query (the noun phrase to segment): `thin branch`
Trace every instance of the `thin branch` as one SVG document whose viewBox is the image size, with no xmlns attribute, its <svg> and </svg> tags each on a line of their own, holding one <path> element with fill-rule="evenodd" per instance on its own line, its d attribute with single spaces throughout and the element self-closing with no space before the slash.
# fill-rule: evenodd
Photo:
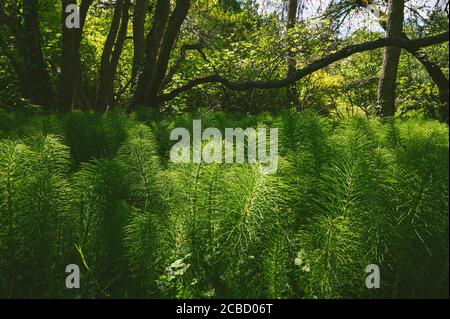
<svg viewBox="0 0 450 319">
<path fill-rule="evenodd" d="M 198 51 L 204 58 L 204 54 L 202 54 L 202 50 L 204 47 L 204 43 L 200 42 L 196 44 L 186 44 L 181 47 L 181 51 L 180 55 L 173 65 L 170 69 L 162 85 L 163 88 L 167 86 L 172 80 L 174 76 L 177 72 L 187 57 L 187 52 L 193 50 Z"/>
</svg>

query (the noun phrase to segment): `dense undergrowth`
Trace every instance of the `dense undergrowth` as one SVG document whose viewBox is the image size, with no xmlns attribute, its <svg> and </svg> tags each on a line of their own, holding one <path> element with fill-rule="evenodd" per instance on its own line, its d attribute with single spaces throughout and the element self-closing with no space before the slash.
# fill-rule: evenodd
<svg viewBox="0 0 450 319">
<path fill-rule="evenodd" d="M 449 151 L 448 128 L 436 122 L 417 119 L 384 121 L 355 118 L 341 120 L 320 118 L 310 113 L 285 112 L 275 117 L 267 113 L 255 117 L 203 111 L 192 114 L 157 118 L 144 110 L 130 116 L 119 113 L 95 114 L 76 112 L 62 116 L 53 115 L 29 116 L 0 112 L 0 297 L 123 298 L 343 298 L 448 297 L 448 163 Z M 169 162 L 170 132 L 175 127 L 192 127 L 192 119 L 202 119 L 204 127 L 280 127 L 280 166 L 277 175 L 263 175 L 255 165 L 184 164 L 176 165 Z M 76 263 L 82 267 L 81 290 L 68 290 L 65 286 L 65 266 Z M 368 290 L 365 285 L 366 266 L 374 263 L 381 267 L 381 290 Z"/>
</svg>

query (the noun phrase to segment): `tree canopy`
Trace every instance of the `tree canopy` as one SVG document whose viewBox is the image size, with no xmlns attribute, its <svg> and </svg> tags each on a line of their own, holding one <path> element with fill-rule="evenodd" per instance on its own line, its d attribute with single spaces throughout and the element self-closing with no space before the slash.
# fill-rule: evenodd
<svg viewBox="0 0 450 319">
<path fill-rule="evenodd" d="M 276 110 L 283 105 L 299 108 L 318 108 L 317 101 L 330 99 L 328 83 L 337 83 L 333 90 L 340 95 L 332 104 L 320 103 L 321 112 L 339 114 L 351 103 L 354 111 L 383 116 L 419 112 L 448 122 L 448 56 L 445 50 L 448 42 L 448 1 L 408 1 L 398 10 L 402 15 L 394 17 L 389 3 L 381 1 L 350 0 L 334 1 L 274 1 L 200 0 L 168 1 L 120 0 L 114 1 L 72 0 L 4 1 L 0 5 L 1 81 L 9 84 L 1 92 L 4 101 L 36 104 L 47 110 L 68 111 L 75 109 L 105 111 L 115 107 L 130 110 L 143 106 L 177 111 L 205 106 L 197 104 L 199 100 L 209 100 L 211 108 L 227 110 L 238 109 L 253 112 Z M 361 104 L 355 84 L 375 75 L 373 71 L 379 73 L 378 94 Z M 64 22 L 71 13 L 64 9 L 73 4 L 79 7 L 80 28 L 68 29 Z M 361 54 L 374 62 L 386 46 L 386 56 L 371 70 L 361 63 Z M 398 32 L 390 32 L 389 21 L 399 21 Z M 355 68 L 359 69 L 359 79 L 349 75 Z M 428 94 L 425 106 L 420 103 L 422 93 Z M 363 85 L 373 92 L 374 81 Z M 313 97 L 310 93 L 312 87 L 318 88 Z"/>
</svg>

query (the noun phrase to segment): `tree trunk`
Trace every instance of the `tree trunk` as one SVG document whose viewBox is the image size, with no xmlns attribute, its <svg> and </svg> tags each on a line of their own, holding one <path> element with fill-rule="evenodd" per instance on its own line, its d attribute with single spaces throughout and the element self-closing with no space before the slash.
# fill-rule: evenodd
<svg viewBox="0 0 450 319">
<path fill-rule="evenodd" d="M 62 61 L 61 72 L 59 82 L 59 102 L 58 109 L 63 112 L 70 111 L 75 105 L 83 109 L 87 109 L 90 107 L 90 103 L 84 91 L 82 77 L 82 70 L 80 50 L 83 32 L 88 12 L 94 0 L 83 0 L 80 7 L 80 28 L 68 29 L 65 24 L 65 21 L 68 14 L 65 12 L 65 8 L 71 4 L 77 4 L 77 0 L 62 0 Z"/>
<path fill-rule="evenodd" d="M 145 98 L 146 105 L 157 105 L 157 97 L 167 72 L 169 64 L 170 57 L 180 30 L 183 23 L 187 16 L 190 6 L 190 0 L 177 0 L 175 8 L 171 16 L 166 28 L 156 64 L 151 79 L 148 83 Z"/>
<path fill-rule="evenodd" d="M 113 106 L 115 102 L 114 93 L 114 82 L 118 63 L 126 36 L 129 17 L 130 0 L 117 0 L 114 8 L 114 12 L 109 33 L 108 34 L 104 47 L 101 60 L 99 86 L 97 91 L 96 106 L 96 111 L 104 111 Z"/>
<path fill-rule="evenodd" d="M 124 6 L 122 11 L 121 24 L 118 34 L 116 42 L 114 46 L 114 49 L 112 53 L 110 65 L 111 73 L 111 77 L 112 81 L 109 82 L 108 93 L 112 102 L 113 107 L 116 103 L 115 92 L 114 87 L 114 83 L 116 76 L 118 66 L 123 49 L 125 41 L 127 38 L 128 27 L 130 18 L 129 12 L 131 5 L 131 0 L 125 0 Z"/>
<path fill-rule="evenodd" d="M 155 11 L 153 23 L 152 27 L 147 35 L 147 45 L 144 63 L 142 71 L 139 75 L 132 102 L 130 107 L 133 107 L 145 104 L 145 98 L 146 86 L 152 76 L 161 44 L 170 14 L 170 5 L 169 1 L 162 0 L 158 0 Z"/>
<path fill-rule="evenodd" d="M 394 116 L 396 111 L 396 84 L 401 52 L 400 48 L 387 47 L 385 51 L 381 76 L 379 81 L 378 100 L 378 110 L 381 116 Z M 404 0 L 389 0 L 388 19 L 387 32 L 388 38 L 400 39 L 403 35 L 404 11 Z"/>
<path fill-rule="evenodd" d="M 71 4 L 77 4 L 77 0 L 62 0 L 62 61 L 59 88 L 59 101 L 58 110 L 64 112 L 71 111 L 73 107 L 77 77 L 76 67 L 77 69 L 76 56 L 76 48 L 77 34 L 78 30 L 74 28 L 70 29 L 67 28 L 65 22 L 68 15 L 65 11 L 66 7 Z"/>
<path fill-rule="evenodd" d="M 288 12 L 287 31 L 289 40 L 291 35 L 290 33 L 292 29 L 294 29 L 297 23 L 298 0 L 289 0 L 288 7 Z M 288 78 L 294 75 L 296 71 L 296 58 L 293 52 L 294 44 L 290 41 L 288 49 L 287 63 L 288 69 Z M 299 106 L 297 90 L 297 86 L 295 82 L 295 84 L 288 88 L 290 101 L 293 106 L 294 106 L 297 110 Z"/>
<path fill-rule="evenodd" d="M 448 124 L 449 122 L 449 81 L 446 76 L 437 63 L 433 62 L 429 57 L 426 51 L 422 49 L 406 49 L 412 55 L 423 65 L 430 76 L 439 89 L 440 108 L 439 111 L 440 120 Z M 358 4 L 359 5 L 367 8 L 370 3 L 367 1 L 359 1 Z M 382 23 L 380 18 L 380 24 L 385 30 L 386 28 L 385 23 Z M 409 40 L 408 36 L 404 33 L 402 39 Z M 385 16 L 385 14 L 381 12 L 381 16 L 376 16 L 379 18 Z"/>
<path fill-rule="evenodd" d="M 20 36 L 20 48 L 21 54 L 24 64 L 24 69 L 26 73 L 26 97 L 34 103 L 45 106 L 53 105 L 54 101 L 54 93 L 50 83 L 50 77 L 46 65 L 41 45 L 41 35 L 39 17 L 39 0 L 23 0 L 23 23 Z"/>
<path fill-rule="evenodd" d="M 136 87 L 133 100 L 130 106 L 131 109 L 139 105 L 147 105 L 155 107 L 159 107 L 159 102 L 157 98 L 160 89 L 168 70 L 169 60 L 182 24 L 186 18 L 191 4 L 190 0 L 177 0 L 175 8 L 172 14 L 170 14 L 170 4 L 168 1 L 158 0 L 156 7 L 155 16 L 152 28 L 147 37 L 147 50 L 142 73 L 140 75 Z"/>
<path fill-rule="evenodd" d="M 132 76 L 133 82 L 136 78 L 138 73 L 141 69 L 143 62 L 145 54 L 145 24 L 148 6 L 148 0 L 136 0 L 135 8 L 134 12 L 133 21 L 133 34 L 134 54 L 133 65 Z"/>
</svg>

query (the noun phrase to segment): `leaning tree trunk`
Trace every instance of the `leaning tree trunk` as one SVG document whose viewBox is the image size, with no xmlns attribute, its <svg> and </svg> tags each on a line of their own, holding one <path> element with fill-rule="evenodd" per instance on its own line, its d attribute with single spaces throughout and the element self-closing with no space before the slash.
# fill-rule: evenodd
<svg viewBox="0 0 450 319">
<path fill-rule="evenodd" d="M 110 96 L 112 103 L 113 107 L 116 103 L 115 93 L 114 86 L 114 82 L 116 78 L 117 69 L 127 36 L 128 31 L 128 27 L 130 16 L 129 12 L 131 4 L 131 0 L 125 0 L 125 1 L 122 13 L 120 29 L 119 30 L 113 52 L 112 52 L 110 64 L 111 76 L 112 81 L 110 83 L 109 81 L 108 94 Z"/>
<path fill-rule="evenodd" d="M 147 84 L 149 82 L 156 64 L 158 55 L 165 30 L 166 29 L 170 14 L 170 4 L 168 1 L 158 0 L 155 11 L 152 27 L 147 35 L 147 45 L 144 63 L 142 69 L 142 71 L 139 76 L 131 105 L 132 108 L 136 106 L 143 105 L 145 104 L 145 97 Z"/>
<path fill-rule="evenodd" d="M 175 8 L 168 22 L 161 45 L 158 57 L 158 62 L 155 66 L 151 79 L 147 86 L 145 101 L 147 105 L 157 104 L 157 97 L 167 72 L 172 51 L 182 25 L 187 16 L 190 5 L 190 0 L 178 0 Z"/>
<path fill-rule="evenodd" d="M 118 63 L 123 47 L 124 42 L 126 38 L 129 16 L 130 0 L 117 0 L 114 8 L 114 12 L 110 28 L 104 47 L 101 60 L 99 86 L 97 92 L 96 105 L 95 107 L 97 111 L 104 111 L 113 106 L 115 102 L 114 89 L 114 82 Z"/>
<path fill-rule="evenodd" d="M 84 91 L 82 77 L 82 68 L 80 50 L 83 32 L 88 11 L 94 0 L 83 0 L 80 7 L 80 28 L 74 28 L 70 29 L 66 27 L 65 22 L 68 15 L 65 11 L 66 7 L 71 4 L 77 4 L 77 0 L 62 0 L 62 61 L 61 72 L 59 82 L 59 97 L 58 110 L 63 112 L 70 111 L 75 106 L 85 109 L 90 108 L 90 103 Z"/>
<path fill-rule="evenodd" d="M 401 49 L 397 48 L 389 47 L 385 49 L 382 71 L 379 83 L 378 96 L 378 102 L 379 112 L 381 116 L 394 116 L 396 109 L 396 83 L 401 53 Z M 387 34 L 389 38 L 400 39 L 403 35 L 404 11 L 404 0 L 389 0 Z"/>
<path fill-rule="evenodd" d="M 439 98 L 440 102 L 439 113 L 439 120 L 445 123 L 449 124 L 449 81 L 438 65 L 430 60 L 425 50 L 421 49 L 416 49 L 414 50 L 408 50 L 414 57 L 420 61 L 425 68 L 432 79 L 437 86 L 439 91 Z M 406 34 L 404 38 L 407 38 Z"/>
<path fill-rule="evenodd" d="M 297 25 L 297 20 L 298 0 L 289 0 L 288 7 L 288 12 L 287 31 L 289 39 L 292 35 L 290 33 L 293 28 Z M 292 50 L 294 46 L 290 40 L 288 51 L 287 61 L 288 69 L 288 77 L 292 77 L 295 73 L 296 69 L 296 60 L 295 55 Z M 290 100 L 295 109 L 298 109 L 299 104 L 298 102 L 297 85 L 295 84 L 288 88 Z"/>
<path fill-rule="evenodd" d="M 147 36 L 147 49 L 142 71 L 139 76 L 130 108 L 130 110 L 139 105 L 148 105 L 157 108 L 159 107 L 158 95 L 167 73 L 170 58 L 178 35 L 182 25 L 187 16 L 191 4 L 190 0 L 177 0 L 175 8 L 171 15 L 169 1 L 163 0 L 158 0 L 155 11 L 153 25 Z"/>
</svg>

